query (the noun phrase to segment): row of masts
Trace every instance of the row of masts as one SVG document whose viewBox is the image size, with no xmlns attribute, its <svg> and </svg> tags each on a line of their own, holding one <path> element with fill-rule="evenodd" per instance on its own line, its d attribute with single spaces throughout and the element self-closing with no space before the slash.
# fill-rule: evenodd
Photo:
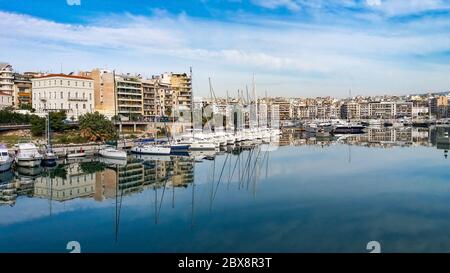
<svg viewBox="0 0 450 273">
<path fill-rule="evenodd" d="M 233 180 L 238 183 L 238 190 L 243 190 L 252 191 L 253 198 L 256 198 L 257 184 L 261 176 L 261 171 L 265 165 L 265 178 L 267 179 L 269 172 L 269 150 L 263 151 L 259 146 L 244 152 L 242 152 L 233 158 L 233 153 L 228 153 L 220 167 L 216 169 L 216 157 L 211 160 L 211 168 L 212 172 L 209 178 L 209 211 L 213 211 L 213 206 L 218 194 L 219 188 L 226 186 L 226 190 L 230 191 L 230 185 Z M 169 179 L 169 175 L 166 173 L 161 193 L 158 193 L 158 188 L 155 184 L 153 188 L 154 193 L 153 197 L 154 209 L 154 224 L 159 224 L 162 209 L 168 186 Z M 119 187 L 119 183 L 117 183 L 116 191 L 115 214 L 115 241 L 118 242 L 119 238 L 120 217 L 123 200 L 123 191 Z M 196 185 L 195 180 L 190 184 L 191 190 L 191 215 L 190 228 L 193 229 L 195 225 L 195 207 Z M 175 187 L 172 183 L 172 189 L 171 208 L 175 209 Z M 193 171 L 195 173 L 195 163 Z"/>
</svg>

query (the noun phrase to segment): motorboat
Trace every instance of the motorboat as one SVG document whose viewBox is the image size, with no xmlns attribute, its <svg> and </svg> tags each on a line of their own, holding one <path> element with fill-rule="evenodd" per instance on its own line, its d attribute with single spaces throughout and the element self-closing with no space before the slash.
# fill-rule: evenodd
<svg viewBox="0 0 450 273">
<path fill-rule="evenodd" d="M 58 163 L 56 161 L 58 157 L 50 150 L 48 150 L 44 153 L 43 160 L 43 164 L 46 166 L 54 166 Z"/>
<path fill-rule="evenodd" d="M 18 152 L 16 158 L 16 163 L 18 166 L 27 167 L 35 167 L 40 166 L 41 163 L 43 158 L 43 155 L 39 153 L 37 148 L 35 144 L 31 143 L 19 143 L 18 146 Z"/>
<path fill-rule="evenodd" d="M 10 156 L 7 148 L 6 145 L 0 144 L 0 172 L 2 172 L 6 171 L 10 169 L 14 161 L 12 157 Z"/>
</svg>

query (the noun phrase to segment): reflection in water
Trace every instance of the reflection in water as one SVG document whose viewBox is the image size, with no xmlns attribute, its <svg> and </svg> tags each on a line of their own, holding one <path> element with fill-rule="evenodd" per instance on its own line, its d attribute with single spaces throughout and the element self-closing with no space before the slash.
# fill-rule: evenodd
<svg viewBox="0 0 450 273">
<path fill-rule="evenodd" d="M 356 231 L 373 234 L 372 228 L 357 221 L 376 221 L 359 210 L 364 207 L 364 212 L 385 220 L 383 224 L 400 233 L 386 215 L 392 212 L 381 204 L 401 205 L 389 199 L 390 192 L 384 192 L 384 203 L 368 206 L 356 196 L 349 197 L 347 192 L 359 190 L 359 194 L 370 200 L 373 193 L 399 184 L 398 199 L 405 198 L 405 191 L 419 188 L 417 184 L 405 186 L 402 179 L 415 181 L 424 176 L 437 180 L 450 178 L 433 167 L 437 160 L 422 156 L 423 152 L 437 149 L 442 150 L 446 159 L 450 144 L 448 127 L 426 128 L 403 128 L 370 128 L 366 134 L 328 137 L 312 137 L 302 133 L 284 134 L 279 141 L 281 148 L 277 150 L 269 145 L 246 143 L 239 147 L 230 146 L 221 151 L 192 153 L 187 156 L 160 156 L 132 155 L 125 161 L 90 158 L 63 162 L 52 168 L 21 168 L 0 174 L 0 218 L 4 219 L 0 224 L 0 239 L 7 243 L 0 251 L 31 250 L 19 244 L 23 234 L 42 236 L 49 246 L 39 245 L 33 251 L 61 251 L 50 247 L 53 239 L 49 232 L 58 226 L 73 223 L 86 227 L 83 233 L 91 248 L 104 251 L 174 251 L 183 250 L 214 251 L 339 251 L 340 238 Z M 306 238 L 318 240 L 319 231 L 335 235 L 326 243 L 311 246 Z M 376 157 L 367 157 L 371 164 L 362 164 L 361 153 L 375 153 Z M 290 229 L 302 239 L 302 243 L 284 234 Z M 423 163 L 414 167 L 411 162 L 404 163 L 412 155 Z M 406 243 L 398 241 L 392 251 L 402 251 Z M 44 217 L 34 214 L 34 208 L 45 207 Z M 423 189 L 416 196 L 440 190 L 436 184 L 437 188 Z M 320 227 L 325 222 L 334 226 L 334 231 Z M 352 210 L 347 210 L 346 199 L 353 200 Z M 7 220 L 27 212 L 20 221 Z M 381 172 L 386 178 L 386 184 L 377 181 Z M 384 161 L 390 160 L 391 155 L 398 161 L 388 165 Z M 354 252 L 360 249 L 351 245 L 347 249 Z M 431 171 L 427 176 L 414 169 L 420 170 Z M 415 147 L 415 149 L 393 149 L 396 147 Z M 349 228 L 349 220 L 359 223 Z M 60 240 L 76 240 L 69 235 Z M 374 178 L 377 182 L 377 187 L 372 188 Z M 406 200 L 403 206 L 414 204 Z M 59 222 L 52 223 L 51 218 L 57 218 Z M 360 241 L 377 239 L 364 237 Z M 381 152 L 390 155 L 383 159 Z M 216 232 L 228 235 L 217 237 Z M 95 222 L 97 229 L 89 228 Z M 241 229 L 251 233 L 240 234 Z M 191 233 L 182 230 L 184 225 Z M 339 181 L 339 189 L 333 182 Z M 68 211 L 60 210 L 67 205 Z M 348 214 L 351 219 L 340 216 Z M 46 227 L 35 229 L 34 225 Z M 372 189 L 366 192 L 364 186 Z M 26 228 L 19 223 L 27 223 Z M 115 245 L 107 245 L 112 240 Z M 328 196 L 329 190 L 335 193 Z M 406 210 L 418 208 L 401 208 Z"/>
<path fill-rule="evenodd" d="M 161 189 L 165 192 L 166 187 L 177 188 L 187 188 L 189 184 L 194 183 L 194 165 L 205 160 L 212 160 L 209 180 L 211 181 L 211 207 L 221 183 L 226 183 L 228 189 L 233 177 L 238 183 L 238 187 L 249 189 L 252 181 L 255 186 L 261 171 L 261 164 L 265 164 L 265 177 L 268 173 L 269 153 L 263 152 L 258 145 L 249 144 L 238 148 L 229 145 L 222 153 L 226 153 L 224 162 L 216 169 L 215 155 L 220 151 L 196 151 L 186 156 L 172 156 L 132 155 L 127 161 L 101 158 L 95 159 L 90 158 L 68 161 L 51 168 L 30 168 L 18 167 L 14 173 L 11 171 L 0 173 L 0 199 L 2 205 L 14 205 L 17 196 L 24 195 L 58 201 L 65 201 L 77 198 L 92 198 L 97 201 L 101 201 L 121 195 L 129 195 L 141 192 L 149 188 L 154 190 Z M 411 146 L 435 146 L 439 149 L 444 150 L 445 159 L 450 148 L 449 127 L 418 128 L 406 127 L 399 128 L 368 128 L 367 133 L 362 135 L 347 135 L 339 137 L 310 137 L 306 134 L 285 134 L 280 138 L 279 146 L 288 146 L 315 145 L 325 147 L 339 143 L 370 147 L 382 147 L 386 148 L 398 146 L 406 147 Z M 351 151 L 349 145 L 348 160 L 351 163 Z M 226 169 L 229 177 L 223 177 Z M 237 159 L 232 159 L 233 154 Z"/>
</svg>

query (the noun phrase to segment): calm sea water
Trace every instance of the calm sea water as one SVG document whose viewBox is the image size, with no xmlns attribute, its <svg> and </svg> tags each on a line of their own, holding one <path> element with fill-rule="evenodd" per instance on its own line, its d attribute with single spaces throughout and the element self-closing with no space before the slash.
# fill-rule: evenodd
<svg viewBox="0 0 450 273">
<path fill-rule="evenodd" d="M 269 152 L 260 146 L 251 150 L 216 155 L 214 160 L 174 157 L 170 160 L 158 158 L 130 158 L 126 166 L 107 165 L 92 159 L 64 164 L 38 174 L 31 174 L 24 170 L 1 174 L 3 204 L 0 208 L 0 252 L 68 252 L 65 245 L 70 241 L 79 241 L 82 252 L 368 252 L 365 245 L 372 240 L 379 241 L 383 252 L 450 252 L 450 160 L 444 157 L 448 148 L 448 128 L 440 131 L 415 129 L 406 132 L 393 130 L 372 132 L 368 135 L 336 140 L 299 139 L 295 136 L 284 136 L 278 149 Z"/>
</svg>

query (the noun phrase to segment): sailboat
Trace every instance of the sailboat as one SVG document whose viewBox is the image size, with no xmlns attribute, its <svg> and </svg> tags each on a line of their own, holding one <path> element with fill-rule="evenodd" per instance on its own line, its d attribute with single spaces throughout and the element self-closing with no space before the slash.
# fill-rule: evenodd
<svg viewBox="0 0 450 273">
<path fill-rule="evenodd" d="M 108 146 L 104 148 L 99 150 L 99 155 L 105 158 L 116 159 L 126 159 L 127 155 L 126 151 L 120 150 L 118 148 L 118 142 L 116 139 L 116 147 L 110 146 Z M 113 71 L 113 77 L 114 85 L 113 83 L 114 92 L 115 112 L 115 116 L 117 116 L 117 104 L 116 100 L 117 100 L 116 92 L 115 75 L 115 71 Z"/>
<path fill-rule="evenodd" d="M 210 136 L 202 132 L 202 129 L 195 129 L 194 112 L 194 94 L 193 89 L 192 87 L 191 100 L 191 114 L 192 130 L 191 134 L 188 134 L 182 137 L 181 141 L 177 142 L 180 144 L 187 144 L 190 146 L 189 149 L 191 151 L 196 151 L 215 150 L 216 148 L 216 144 L 209 139 Z M 192 80 L 192 67 L 190 70 L 191 78 L 191 82 Z M 200 132 L 196 134 L 195 131 L 197 130 L 201 131 Z"/>
<path fill-rule="evenodd" d="M 56 159 L 57 161 L 57 157 L 55 154 L 52 150 L 51 146 L 50 131 L 50 113 L 48 113 L 47 118 L 46 130 L 47 140 L 46 148 L 44 153 L 43 160 L 43 164 L 46 166 L 54 166 L 57 164 Z"/>
</svg>

